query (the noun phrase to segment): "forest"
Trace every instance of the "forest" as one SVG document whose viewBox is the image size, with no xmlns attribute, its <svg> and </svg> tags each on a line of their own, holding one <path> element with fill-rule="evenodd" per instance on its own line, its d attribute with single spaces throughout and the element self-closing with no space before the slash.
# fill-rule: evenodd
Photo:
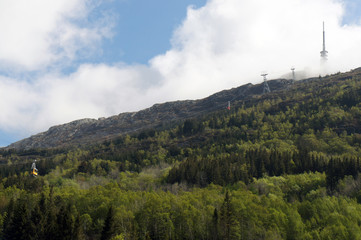
<svg viewBox="0 0 361 240">
<path fill-rule="evenodd" d="M 233 102 L 230 110 L 225 109 L 181 122 L 164 129 L 148 129 L 129 135 L 120 136 L 102 143 L 80 147 L 24 150 L 4 149 L 0 151 L 0 239 L 110 239 L 275 239 L 361 239 L 361 140 L 361 75 L 356 72 L 342 73 L 296 82 L 286 89 L 262 95 L 255 95 L 241 101 Z M 30 168 L 35 158 L 40 174 L 36 177 L 31 176 Z"/>
</svg>

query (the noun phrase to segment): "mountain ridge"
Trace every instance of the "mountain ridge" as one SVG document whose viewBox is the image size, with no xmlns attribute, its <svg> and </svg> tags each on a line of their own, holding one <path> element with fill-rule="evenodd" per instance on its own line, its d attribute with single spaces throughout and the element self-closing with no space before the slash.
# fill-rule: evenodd
<svg viewBox="0 0 361 240">
<path fill-rule="evenodd" d="M 20 150 L 41 149 L 71 147 L 90 145 L 113 139 L 122 135 L 131 134 L 148 129 L 159 129 L 169 127 L 173 124 L 191 118 L 225 109 L 229 100 L 233 105 L 239 101 L 244 101 L 262 97 L 270 97 L 283 91 L 291 88 L 293 81 L 288 79 L 277 79 L 267 81 L 272 91 L 273 92 L 263 95 L 263 83 L 255 84 L 250 83 L 234 88 L 220 91 L 202 99 L 194 100 L 181 100 L 155 104 L 151 107 L 135 112 L 125 112 L 107 118 L 103 117 L 96 119 L 87 118 L 75 120 L 71 122 L 50 127 L 47 131 L 42 132 L 13 143 L 8 146 L 0 149 L 11 150 L 9 149 Z M 361 68 L 357 68 L 348 72 L 316 77 L 296 81 L 293 87 L 301 87 L 303 83 L 329 79 L 328 84 L 332 84 L 333 80 L 340 81 L 361 75 Z"/>
<path fill-rule="evenodd" d="M 151 107 L 135 112 L 126 112 L 106 118 L 103 117 L 96 119 L 87 118 L 75 120 L 71 122 L 50 127 L 47 131 L 42 132 L 13 143 L 2 149 L 10 149 L 23 150 L 77 146 L 96 143 L 112 139 L 125 134 L 130 134 L 142 130 L 152 128 L 157 128 L 190 118 L 222 109 L 226 109 L 228 101 L 235 101 L 244 100 L 249 97 L 262 94 L 263 90 L 263 83 L 254 85 L 249 83 L 238 87 L 221 91 L 202 99 L 194 100 L 181 100 L 155 104 Z M 274 91 L 283 89 L 291 84 L 292 80 L 280 79 L 268 81 L 270 88 Z"/>
</svg>

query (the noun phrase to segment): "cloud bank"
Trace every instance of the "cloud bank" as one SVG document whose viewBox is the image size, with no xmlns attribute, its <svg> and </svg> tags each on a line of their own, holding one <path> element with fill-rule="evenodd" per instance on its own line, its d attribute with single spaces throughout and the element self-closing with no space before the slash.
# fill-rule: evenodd
<svg viewBox="0 0 361 240">
<path fill-rule="evenodd" d="M 63 65 L 67 62 L 74 60 L 77 57 L 90 49 L 93 51 L 102 38 L 110 35 L 111 22 L 106 22 L 106 18 L 98 19 L 98 22 L 109 25 L 101 26 L 98 24 L 89 22 L 88 16 L 92 8 L 97 5 L 89 0 L 13 0 L 0 0 L 0 27 L 1 33 L 0 56 L 0 69 L 3 71 L 33 71 L 46 69 L 46 68 L 60 63 Z"/>
<path fill-rule="evenodd" d="M 101 20 L 101 24 L 89 23 L 89 15 L 94 5 L 91 1 L 79 0 L 64 0 L 58 1 L 34 0 L 31 14 L 27 13 L 30 6 L 27 0 L 8 1 L 0 1 L 0 31 L 6 33 L 5 44 L 0 44 L 0 72 L 22 73 L 32 71 L 38 72 L 30 81 L 19 77 L 15 74 L 4 74 L 0 79 L 0 105 L 2 112 L 0 119 L 0 128 L 16 132 L 22 132 L 23 136 L 45 130 L 52 125 L 87 117 L 96 118 L 149 107 L 155 103 L 183 99 L 193 99 L 205 97 L 217 91 L 251 82 L 256 83 L 261 81 L 260 73 L 267 70 L 270 78 L 276 78 L 290 72 L 291 66 L 314 75 L 343 71 L 358 67 L 361 54 L 361 25 L 341 25 L 345 10 L 343 1 L 327 0 L 209 0 L 204 7 L 197 9 L 189 6 L 186 18 L 174 32 L 171 49 L 165 53 L 150 59 L 147 65 L 116 63 L 112 65 L 81 63 L 73 73 L 65 74 L 55 70 L 74 63 L 84 54 L 101 54 L 96 47 L 103 39 L 111 36 L 112 22 L 105 18 Z M 326 45 L 329 52 L 329 60 L 326 66 L 320 68 L 320 52 L 322 48 L 322 21 L 326 22 Z M 12 20 L 11 24 L 5 24 L 3 19 Z M 41 18 L 33 19 L 35 15 Z"/>
</svg>

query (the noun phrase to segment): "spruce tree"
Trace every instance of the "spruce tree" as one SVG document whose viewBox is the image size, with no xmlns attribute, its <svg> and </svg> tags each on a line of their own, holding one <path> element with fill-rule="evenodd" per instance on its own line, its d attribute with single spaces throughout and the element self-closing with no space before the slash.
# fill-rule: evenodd
<svg viewBox="0 0 361 240">
<path fill-rule="evenodd" d="M 219 221 L 221 233 L 220 232 L 221 239 L 227 240 L 240 239 L 240 225 L 236 217 L 236 216 L 233 205 L 231 202 L 231 199 L 228 191 L 227 191 L 222 205 L 220 211 L 220 221 Z"/>
<path fill-rule="evenodd" d="M 103 229 L 101 235 L 101 240 L 107 240 L 111 239 L 111 238 L 114 233 L 114 211 L 113 206 L 110 206 L 104 223 Z"/>
</svg>

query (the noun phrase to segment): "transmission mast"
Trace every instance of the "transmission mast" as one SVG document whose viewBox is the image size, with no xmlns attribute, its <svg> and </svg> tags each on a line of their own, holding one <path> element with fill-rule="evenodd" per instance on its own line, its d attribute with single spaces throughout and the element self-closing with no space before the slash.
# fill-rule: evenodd
<svg viewBox="0 0 361 240">
<path fill-rule="evenodd" d="M 264 83 L 263 94 L 266 93 L 270 93 L 271 91 L 267 82 L 267 77 L 265 77 L 269 74 L 265 73 L 260 75 L 263 76 Z"/>
<path fill-rule="evenodd" d="M 320 52 L 322 61 L 325 62 L 327 61 L 328 53 L 328 51 L 326 51 L 325 38 L 325 25 L 323 21 L 323 50 Z"/>
<path fill-rule="evenodd" d="M 291 68 L 292 74 L 292 83 L 296 82 L 295 81 L 295 68 L 293 67 Z"/>
</svg>

